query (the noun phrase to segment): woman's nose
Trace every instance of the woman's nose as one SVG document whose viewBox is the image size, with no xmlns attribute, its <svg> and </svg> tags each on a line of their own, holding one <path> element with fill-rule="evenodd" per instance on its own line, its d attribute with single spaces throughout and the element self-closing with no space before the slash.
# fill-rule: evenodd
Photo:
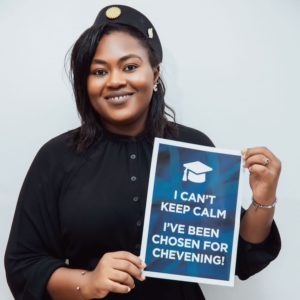
<svg viewBox="0 0 300 300">
<path fill-rule="evenodd" d="M 118 88 L 123 86 L 126 85 L 126 80 L 123 73 L 121 71 L 117 70 L 111 72 L 108 78 L 107 85 L 107 87 L 112 88 Z"/>
</svg>

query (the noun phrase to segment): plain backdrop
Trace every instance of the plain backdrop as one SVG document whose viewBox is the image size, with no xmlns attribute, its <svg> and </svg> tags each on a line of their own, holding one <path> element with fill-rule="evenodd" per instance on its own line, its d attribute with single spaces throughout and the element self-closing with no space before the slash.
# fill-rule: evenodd
<svg viewBox="0 0 300 300">
<path fill-rule="evenodd" d="M 206 133 L 219 148 L 240 149 L 255 146 L 267 146 L 281 159 L 283 167 L 278 192 L 278 203 L 275 217 L 281 233 L 283 246 L 279 257 L 260 273 L 244 282 L 237 279 L 234 288 L 201 285 L 208 299 L 256 300 L 267 299 L 296 299 L 300 283 L 299 270 L 299 216 L 300 212 L 299 185 L 300 162 L 299 158 L 300 66 L 300 0 L 260 0 L 244 1 L 224 0 L 148 1 L 144 0 L 128 1 L 117 2 L 131 5 L 145 13 L 155 25 L 163 45 L 164 53 L 162 73 L 167 85 L 167 102 L 176 110 L 178 122 L 198 129 Z M 0 271 L 0 299 L 12 299 L 5 278 L 3 257 L 19 191 L 32 159 L 41 146 L 52 137 L 80 125 L 73 99 L 71 87 L 64 69 L 65 54 L 83 31 L 91 25 L 100 9 L 112 1 L 55 0 L 49 1 L 27 0 L 0 0 L 0 96 L 1 106 L 0 129 L 0 248 L 2 260 Z M 244 194 L 244 205 L 248 205 L 251 194 L 249 188 Z"/>
</svg>

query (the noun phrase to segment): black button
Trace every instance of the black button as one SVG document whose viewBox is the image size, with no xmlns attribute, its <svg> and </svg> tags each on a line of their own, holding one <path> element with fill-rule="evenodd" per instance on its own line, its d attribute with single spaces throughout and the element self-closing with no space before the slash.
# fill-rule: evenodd
<svg viewBox="0 0 300 300">
<path fill-rule="evenodd" d="M 137 196 L 133 197 L 133 201 L 136 202 L 140 201 L 139 200 L 139 198 L 140 197 Z"/>
<path fill-rule="evenodd" d="M 136 176 L 132 176 L 131 179 L 131 181 L 136 181 L 137 179 L 137 177 Z"/>
<path fill-rule="evenodd" d="M 142 224 L 142 221 L 140 220 L 138 220 L 136 224 L 139 228 Z"/>
<path fill-rule="evenodd" d="M 130 157 L 132 160 L 136 159 L 136 155 L 135 154 L 131 154 Z"/>
</svg>

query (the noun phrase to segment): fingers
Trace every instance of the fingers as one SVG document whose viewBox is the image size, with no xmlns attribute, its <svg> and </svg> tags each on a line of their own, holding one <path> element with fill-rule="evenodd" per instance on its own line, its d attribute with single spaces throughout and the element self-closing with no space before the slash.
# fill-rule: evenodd
<svg viewBox="0 0 300 300">
<path fill-rule="evenodd" d="M 122 284 L 118 282 L 110 280 L 109 280 L 106 285 L 107 291 L 115 293 L 120 293 L 125 294 L 130 292 L 131 290 L 131 289 L 128 285 Z"/>
<path fill-rule="evenodd" d="M 262 176 L 267 172 L 268 172 L 267 168 L 263 166 L 258 164 L 255 164 L 250 167 L 249 166 L 249 171 L 252 176 L 254 175 L 258 175 Z"/>
<path fill-rule="evenodd" d="M 269 165 L 271 161 L 268 157 L 262 154 L 254 154 L 256 155 L 249 156 L 245 161 L 244 167 L 250 168 L 254 165 L 257 164 L 265 167 Z"/>
<path fill-rule="evenodd" d="M 281 169 L 281 163 L 279 159 L 268 149 L 264 147 L 255 147 L 242 151 L 244 162 L 244 167 L 248 169 L 251 175 L 249 179 L 250 186 L 252 190 L 253 196 L 259 203 L 268 205 L 269 203 L 273 203 L 276 196 L 276 191 L 280 173 Z"/>
<path fill-rule="evenodd" d="M 142 275 L 142 270 L 146 267 L 145 263 L 141 261 L 141 259 L 135 255 L 129 252 L 125 251 L 116 251 L 118 252 L 107 253 L 103 256 L 105 260 L 106 256 L 110 261 L 111 259 L 111 266 L 113 269 L 123 271 L 129 274 L 137 279 L 141 281 L 145 280 L 145 278 L 143 274 Z"/>
<path fill-rule="evenodd" d="M 127 273 L 122 271 L 114 270 L 113 270 L 109 276 L 109 279 L 114 282 L 119 283 L 128 287 L 131 289 L 132 289 L 136 286 L 135 285 L 133 278 Z"/>
<path fill-rule="evenodd" d="M 269 169 L 272 172 L 279 174 L 281 170 L 281 163 L 279 159 L 268 149 L 265 147 L 256 147 L 254 148 L 250 148 L 243 151 L 242 150 L 243 157 L 245 162 L 244 167 L 249 168 L 249 170 L 252 174 L 255 171 L 262 171 L 265 169 L 255 165 L 259 165 Z"/>
<path fill-rule="evenodd" d="M 268 148 L 264 147 L 252 147 L 254 148 L 249 148 L 244 150 L 243 153 L 244 159 L 246 160 L 250 157 L 254 155 L 261 154 L 267 157 L 272 160 L 276 160 L 277 159 L 276 157 Z"/>
<path fill-rule="evenodd" d="M 119 251 L 111 253 L 113 258 L 118 259 L 126 260 L 129 261 L 135 265 L 136 265 L 137 268 L 142 268 L 143 270 L 146 266 L 145 264 L 140 258 L 133 254 L 129 252 L 125 251 Z"/>
<path fill-rule="evenodd" d="M 142 269 L 144 268 L 139 268 L 134 264 L 131 262 L 127 260 L 119 259 L 115 259 L 113 262 L 112 266 L 115 270 L 119 270 L 127 273 L 134 277 L 138 280 L 142 281 L 146 279 L 142 273 Z"/>
<path fill-rule="evenodd" d="M 87 282 L 85 290 L 88 297 L 87 299 L 102 298 L 106 297 L 107 294 L 111 292 L 120 293 L 127 293 L 136 286 L 135 285 L 134 278 L 141 281 L 146 280 L 142 272 L 146 265 L 142 262 L 140 258 L 127 251 L 118 251 L 104 254 L 99 261 L 95 269 L 86 276 Z"/>
</svg>

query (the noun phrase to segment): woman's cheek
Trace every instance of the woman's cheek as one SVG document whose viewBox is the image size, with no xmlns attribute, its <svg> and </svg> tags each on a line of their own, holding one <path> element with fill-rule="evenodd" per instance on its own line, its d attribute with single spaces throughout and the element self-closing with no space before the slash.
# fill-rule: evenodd
<svg viewBox="0 0 300 300">
<path fill-rule="evenodd" d="M 97 96 L 100 94 L 103 88 L 104 83 L 100 79 L 94 78 L 88 80 L 87 85 L 88 92 L 90 96 L 90 97 Z"/>
</svg>

